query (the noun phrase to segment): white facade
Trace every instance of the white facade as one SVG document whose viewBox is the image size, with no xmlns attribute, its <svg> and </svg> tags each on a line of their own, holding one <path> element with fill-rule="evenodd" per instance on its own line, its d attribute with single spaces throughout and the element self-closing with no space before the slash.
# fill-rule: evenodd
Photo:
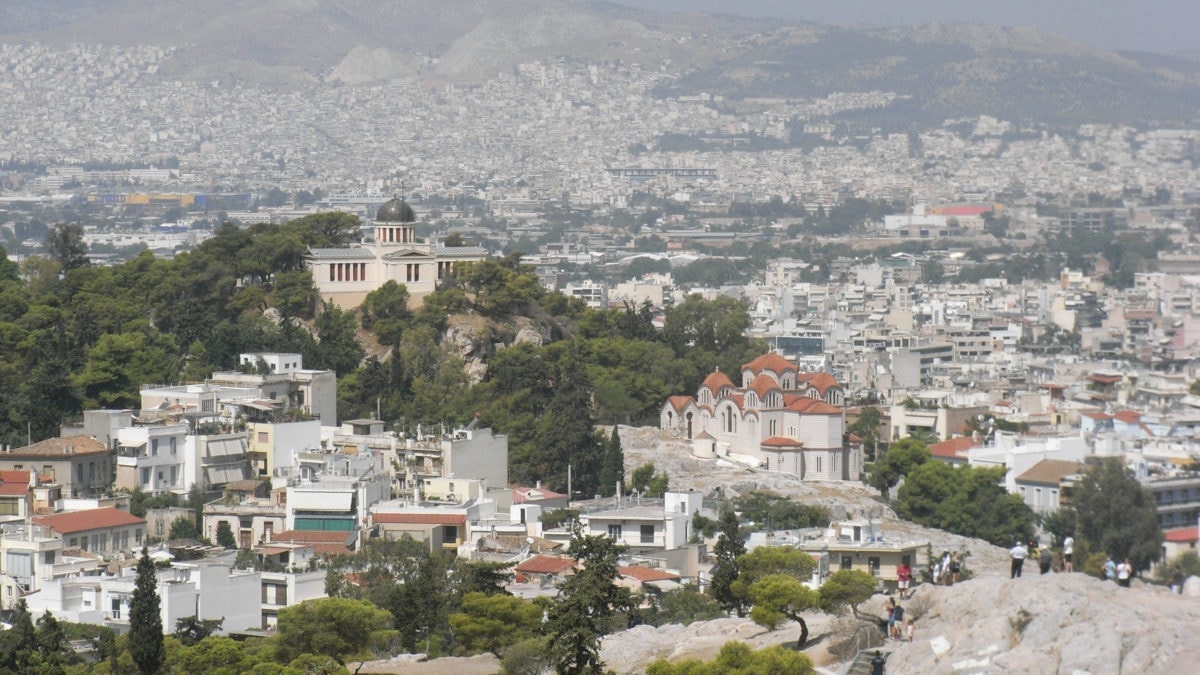
<svg viewBox="0 0 1200 675">
<path fill-rule="evenodd" d="M 841 385 L 827 372 L 800 372 L 797 366 L 780 355 L 771 353 L 759 357 L 741 367 L 740 386 L 723 373 L 715 371 L 706 378 L 694 396 L 672 396 L 660 410 L 660 426 L 693 441 L 693 450 L 698 458 L 731 457 L 756 464 L 770 471 L 793 473 L 805 479 L 858 481 L 862 463 L 861 446 L 847 442 L 844 418 L 844 395 Z"/>
<path fill-rule="evenodd" d="M 261 585 L 259 572 L 232 569 L 231 563 L 207 560 L 187 563 L 175 563 L 170 568 L 157 571 L 157 589 L 160 600 L 160 614 L 165 634 L 173 633 L 177 620 L 194 615 L 201 620 L 220 619 L 223 623 L 217 634 L 261 627 Z M 97 625 L 128 625 L 130 605 L 136 581 L 136 568 L 126 568 L 122 577 L 106 576 L 59 578 L 46 583 L 39 593 L 28 596 L 27 601 L 31 613 L 36 617 L 48 610 L 60 620 Z"/>
<path fill-rule="evenodd" d="M 184 494 L 190 487 L 186 477 L 188 424 L 172 424 L 160 426 L 134 426 L 118 429 L 117 434 L 116 462 L 117 466 L 116 487 L 132 490 L 137 489 L 152 494 L 169 491 Z"/>
<path fill-rule="evenodd" d="M 325 248 L 311 249 L 307 257 L 307 264 L 321 298 L 345 309 L 357 307 L 369 293 L 392 281 L 405 286 L 411 299 L 416 301 L 436 289 L 437 283 L 450 274 L 456 265 L 481 261 L 488 257 L 487 251 L 477 246 L 451 247 L 425 242 L 416 237 L 415 216 L 410 206 L 394 198 L 381 206 L 373 226 L 374 244 L 345 248 Z"/>
</svg>

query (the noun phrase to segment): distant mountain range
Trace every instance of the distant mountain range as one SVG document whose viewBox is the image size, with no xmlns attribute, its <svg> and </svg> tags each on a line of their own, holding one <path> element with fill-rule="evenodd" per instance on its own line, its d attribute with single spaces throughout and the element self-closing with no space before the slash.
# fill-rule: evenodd
<svg viewBox="0 0 1200 675">
<path fill-rule="evenodd" d="M 432 83 L 477 83 L 522 63 L 551 58 L 617 61 L 657 68 L 665 61 L 685 75 L 657 92 L 664 96 L 706 93 L 733 99 L 823 96 L 835 91 L 892 91 L 901 96 L 891 107 L 856 118 L 860 123 L 899 129 L 923 127 L 946 119 L 986 114 L 1022 123 L 1072 125 L 1084 122 L 1173 125 L 1200 122 L 1200 63 L 1185 58 L 1100 51 L 1039 30 L 972 25 L 935 24 L 905 28 L 855 28 L 710 15 L 653 13 L 600 2 L 561 0 L 209 0 L 201 4 L 155 0 L 0 0 L 0 41 L 64 45 L 75 42 L 127 45 L 146 44 L 175 46 L 175 56 L 158 75 L 175 79 L 234 79 L 277 86 L 319 82 L 360 84 L 412 76 Z"/>
</svg>

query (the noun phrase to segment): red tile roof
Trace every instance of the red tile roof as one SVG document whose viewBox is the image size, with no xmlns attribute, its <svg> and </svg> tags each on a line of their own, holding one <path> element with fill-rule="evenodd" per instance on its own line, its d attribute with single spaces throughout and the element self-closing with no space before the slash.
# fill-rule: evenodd
<svg viewBox="0 0 1200 675">
<path fill-rule="evenodd" d="M 1086 379 L 1093 382 L 1105 384 L 1113 384 L 1121 381 L 1123 376 L 1117 375 L 1112 375 L 1090 374 Z"/>
<path fill-rule="evenodd" d="M 812 376 L 807 382 L 809 386 L 816 388 L 819 392 L 823 394 L 829 389 L 835 387 L 840 388 L 841 386 L 833 376 L 826 372 L 819 372 Z"/>
<path fill-rule="evenodd" d="M 795 372 L 799 370 L 796 365 L 780 355 L 775 353 L 768 353 L 759 356 L 747 364 L 742 365 L 742 371 L 749 370 L 755 373 L 760 373 L 764 371 L 770 371 L 779 374 L 789 371 Z"/>
<path fill-rule="evenodd" d="M 1187 527 L 1184 528 L 1169 530 L 1164 533 L 1164 540 L 1168 542 L 1177 543 L 1188 543 L 1198 541 L 1197 527 Z"/>
<path fill-rule="evenodd" d="M 1083 411 L 1080 415 L 1096 420 L 1107 420 L 1112 419 L 1112 416 L 1103 412 L 1099 411 Z"/>
<path fill-rule="evenodd" d="M 772 390 L 778 390 L 780 388 L 776 380 L 769 375 L 765 374 L 759 374 L 750 383 L 749 388 L 756 392 L 760 399 L 765 398 L 766 394 Z"/>
<path fill-rule="evenodd" d="M 312 547 L 316 554 L 335 556 L 340 555 L 347 555 L 351 553 L 348 547 L 349 543 L 355 538 L 356 533 L 352 532 L 324 531 L 308 531 L 286 530 L 272 535 L 272 543 L 284 543 L 303 544 Z"/>
<path fill-rule="evenodd" d="M 761 447 L 787 449 L 801 449 L 803 446 L 803 442 L 790 438 L 777 436 L 773 436 L 763 440 L 760 444 Z"/>
<path fill-rule="evenodd" d="M 44 516 L 37 516 L 33 518 L 33 523 L 45 526 L 60 534 L 66 534 L 140 524 L 144 525 L 146 521 L 127 512 L 111 507 L 70 512 Z"/>
<path fill-rule="evenodd" d="M 517 504 L 526 503 L 535 503 L 540 501 L 565 498 L 567 495 L 550 490 L 546 488 L 530 487 L 518 487 L 513 489 L 513 503 Z"/>
<path fill-rule="evenodd" d="M 1059 460 L 1043 459 L 1015 478 L 1019 482 L 1049 485 L 1059 485 L 1063 476 L 1079 473 L 1084 470 L 1084 464 L 1077 462 Z"/>
<path fill-rule="evenodd" d="M 372 522 L 377 524 L 382 523 L 403 524 L 462 525 L 466 523 L 466 515 L 462 513 L 380 513 L 372 513 Z"/>
<path fill-rule="evenodd" d="M 680 575 L 648 567 L 635 565 L 631 566 L 619 567 L 619 573 L 623 576 L 630 577 L 642 582 L 646 582 L 670 580 L 679 581 Z"/>
<path fill-rule="evenodd" d="M 961 459 L 966 458 L 969 448 L 978 447 L 982 444 L 970 436 L 962 436 L 935 443 L 929 447 L 932 456 L 941 458 L 952 459 Z"/>
<path fill-rule="evenodd" d="M 0 496 L 19 496 L 28 494 L 29 490 L 29 486 L 30 472 L 22 470 L 9 470 L 7 471 L 0 471 Z"/>
<path fill-rule="evenodd" d="M 668 402 L 677 412 L 681 412 L 688 404 L 694 402 L 694 398 L 691 396 L 672 396 L 668 398 Z"/>
<path fill-rule="evenodd" d="M 110 450 L 102 443 L 88 436 L 78 435 L 66 437 L 49 438 L 27 446 L 12 449 L 7 455 L 47 457 L 65 457 L 74 455 L 106 453 Z"/>
<path fill-rule="evenodd" d="M 707 388 L 715 394 L 723 387 L 728 387 L 733 388 L 734 386 L 731 380 L 723 373 L 718 370 L 709 374 L 702 383 L 701 386 Z"/>
<path fill-rule="evenodd" d="M 529 558 L 515 567 L 516 572 L 531 574 L 559 574 L 574 567 L 575 559 L 540 555 Z"/>
<path fill-rule="evenodd" d="M 1132 410 L 1123 410 L 1117 412 L 1112 415 L 1113 418 L 1124 423 L 1129 424 L 1137 423 L 1141 418 L 1141 414 Z"/>
</svg>

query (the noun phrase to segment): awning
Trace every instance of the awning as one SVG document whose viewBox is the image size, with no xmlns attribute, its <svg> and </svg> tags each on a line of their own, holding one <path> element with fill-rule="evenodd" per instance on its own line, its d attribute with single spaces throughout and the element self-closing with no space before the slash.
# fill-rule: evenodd
<svg viewBox="0 0 1200 675">
<path fill-rule="evenodd" d="M 239 438 L 234 438 L 215 441 L 210 441 L 207 445 L 207 453 L 209 457 L 223 457 L 227 456 L 245 454 L 246 450 L 243 439 Z"/>
<path fill-rule="evenodd" d="M 245 479 L 245 472 L 243 468 L 237 467 L 215 467 L 204 469 L 209 486 L 218 485 L 224 485 L 234 481 Z"/>
</svg>

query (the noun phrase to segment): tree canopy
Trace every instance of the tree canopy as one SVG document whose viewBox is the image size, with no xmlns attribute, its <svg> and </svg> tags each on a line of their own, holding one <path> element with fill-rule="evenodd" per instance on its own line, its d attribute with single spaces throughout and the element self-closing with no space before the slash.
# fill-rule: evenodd
<svg viewBox="0 0 1200 675">
<path fill-rule="evenodd" d="M 918 464 L 908 472 L 905 482 L 898 492 L 895 504 L 897 514 L 916 523 L 962 535 L 981 538 L 999 546 L 1011 546 L 1015 540 L 1025 541 L 1033 534 L 1035 515 L 1019 495 L 1007 493 L 1003 484 L 1005 472 L 1004 467 L 953 467 L 943 462 L 932 461 Z"/>
<path fill-rule="evenodd" d="M 1153 497 L 1118 459 L 1108 458 L 1098 465 L 1090 468 L 1074 486 L 1069 512 L 1074 518 L 1077 530 L 1076 538 L 1088 542 L 1092 550 L 1102 551 L 1118 560 L 1129 557 L 1137 570 L 1149 569 L 1150 564 L 1160 559 L 1162 532 L 1157 519 L 1156 503 Z"/>
</svg>

